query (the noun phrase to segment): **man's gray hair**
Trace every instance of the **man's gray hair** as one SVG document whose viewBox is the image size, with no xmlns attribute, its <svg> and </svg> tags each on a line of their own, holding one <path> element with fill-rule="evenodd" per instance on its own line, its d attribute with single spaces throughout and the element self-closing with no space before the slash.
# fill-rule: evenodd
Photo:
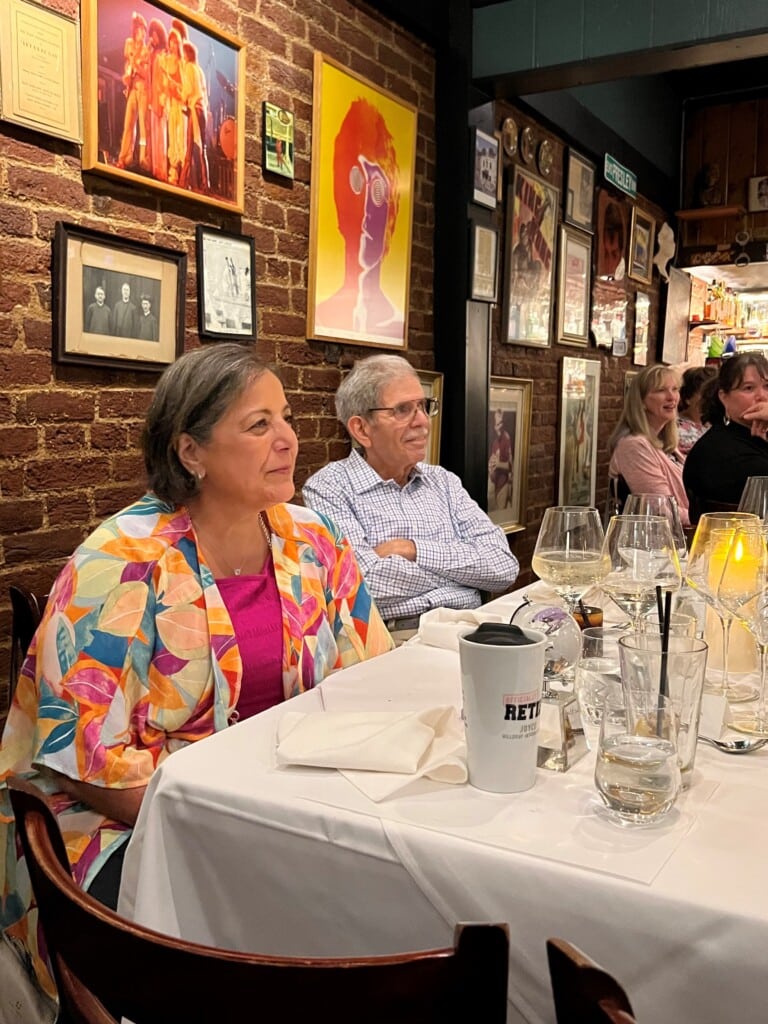
<svg viewBox="0 0 768 1024">
<path fill-rule="evenodd" d="M 210 440 L 213 428 L 250 383 L 271 368 L 256 354 L 255 347 L 232 343 L 223 343 L 200 348 L 184 353 L 164 371 L 157 385 L 145 419 L 142 443 L 149 488 L 161 499 L 172 505 L 182 505 L 199 492 L 199 482 L 182 464 L 175 449 L 180 435 L 185 432 L 201 445 Z"/>
<path fill-rule="evenodd" d="M 416 371 L 406 359 L 400 356 L 387 354 L 379 354 L 357 361 L 352 370 L 342 382 L 336 393 L 335 400 L 336 414 L 341 423 L 346 425 L 352 416 L 367 417 L 370 409 L 379 406 L 381 394 L 385 386 L 395 380 L 407 377 L 419 378 Z"/>
</svg>

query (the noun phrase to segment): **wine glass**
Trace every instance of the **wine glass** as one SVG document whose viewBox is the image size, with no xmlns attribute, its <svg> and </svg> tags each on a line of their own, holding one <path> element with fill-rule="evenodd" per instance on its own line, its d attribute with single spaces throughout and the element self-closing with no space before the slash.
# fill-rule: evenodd
<svg viewBox="0 0 768 1024">
<path fill-rule="evenodd" d="M 750 700 L 754 697 L 754 688 L 745 684 L 730 684 L 728 672 L 728 659 L 731 625 L 735 616 L 720 603 L 717 593 L 725 560 L 734 531 L 740 526 L 750 522 L 759 523 L 758 516 L 743 512 L 714 512 L 701 515 L 690 549 L 686 569 L 686 584 L 701 595 L 719 618 L 722 631 L 722 656 L 723 664 L 721 680 L 717 684 L 707 683 L 704 691 L 727 696 L 728 700 L 734 702 Z"/>
<path fill-rule="evenodd" d="M 532 557 L 532 570 L 565 600 L 571 613 L 580 599 L 607 572 L 607 564 L 602 553 L 604 534 L 599 514 L 596 508 L 577 506 L 555 506 L 545 510 Z"/>
<path fill-rule="evenodd" d="M 642 493 L 628 495 L 623 508 L 623 513 L 629 515 L 645 515 L 662 516 L 668 520 L 681 566 L 685 563 L 687 556 L 687 544 L 680 518 L 678 505 L 676 499 L 671 495 L 647 494 Z"/>
<path fill-rule="evenodd" d="M 602 552 L 610 570 L 601 582 L 601 587 L 621 609 L 631 616 L 634 632 L 643 632 L 645 615 L 656 605 L 656 587 L 669 591 L 680 589 L 682 575 L 677 551 L 667 518 L 659 516 L 621 514 L 610 519 Z"/>
<path fill-rule="evenodd" d="M 768 549 L 761 525 L 753 522 L 736 528 L 732 533 L 717 591 L 720 604 L 745 625 L 755 639 L 760 655 L 760 681 L 756 711 L 740 710 L 731 714 L 731 726 L 739 731 L 768 736 L 768 694 L 765 689 L 768 672 Z"/>
<path fill-rule="evenodd" d="M 738 511 L 756 514 L 762 522 L 764 532 L 768 532 L 768 476 L 752 476 L 747 478 L 738 506 Z"/>
</svg>

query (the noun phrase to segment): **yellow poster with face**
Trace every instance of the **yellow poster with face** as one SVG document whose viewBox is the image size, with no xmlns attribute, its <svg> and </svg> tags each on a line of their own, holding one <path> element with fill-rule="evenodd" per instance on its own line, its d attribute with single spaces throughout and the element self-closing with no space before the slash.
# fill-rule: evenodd
<svg viewBox="0 0 768 1024">
<path fill-rule="evenodd" d="M 417 122 L 416 109 L 318 52 L 315 56 L 314 75 L 309 289 L 307 323 L 307 337 L 406 349 Z"/>
</svg>

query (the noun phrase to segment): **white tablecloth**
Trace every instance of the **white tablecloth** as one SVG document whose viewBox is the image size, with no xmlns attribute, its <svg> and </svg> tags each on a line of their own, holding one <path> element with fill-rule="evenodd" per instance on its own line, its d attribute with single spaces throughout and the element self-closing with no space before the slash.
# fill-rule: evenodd
<svg viewBox="0 0 768 1024">
<path fill-rule="evenodd" d="M 540 770 L 533 790 L 517 795 L 497 795 L 421 780 L 389 802 L 373 803 L 335 770 L 275 767 L 275 727 L 286 704 L 172 755 L 154 775 L 126 859 L 120 909 L 145 924 L 173 935 L 236 949 L 295 955 L 375 954 L 449 944 L 456 921 L 508 921 L 511 929 L 510 1021 L 553 1022 L 544 940 L 556 934 L 573 942 L 615 974 L 627 988 L 638 1018 L 655 1024 L 764 1022 L 764 951 L 768 944 L 768 751 L 731 758 L 700 744 L 692 786 L 663 825 L 650 829 L 622 829 L 602 818 L 592 784 L 593 753 L 564 775 Z M 321 687 L 289 702 L 292 710 L 417 708 L 460 701 L 458 655 L 416 643 L 330 677 Z M 510 595 L 494 605 L 513 608 L 520 597 Z"/>
</svg>

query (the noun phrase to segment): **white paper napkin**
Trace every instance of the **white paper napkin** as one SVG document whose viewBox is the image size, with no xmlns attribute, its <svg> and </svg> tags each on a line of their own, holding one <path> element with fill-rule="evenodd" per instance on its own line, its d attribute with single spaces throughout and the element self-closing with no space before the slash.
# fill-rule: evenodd
<svg viewBox="0 0 768 1024">
<path fill-rule="evenodd" d="M 507 622 L 510 616 L 497 612 L 486 612 L 482 607 L 477 609 L 457 610 L 445 608 L 436 608 L 422 614 L 417 635 L 419 642 L 432 646 L 458 651 L 458 636 L 470 626 L 477 626 L 484 622 Z"/>
<path fill-rule="evenodd" d="M 277 725 L 277 764 L 336 768 L 371 799 L 378 801 L 391 797 L 416 779 L 426 777 L 441 783 L 462 784 L 467 780 L 466 749 L 463 727 L 455 707 L 437 707 L 411 712 L 319 712 L 314 713 L 286 712 Z"/>
</svg>

